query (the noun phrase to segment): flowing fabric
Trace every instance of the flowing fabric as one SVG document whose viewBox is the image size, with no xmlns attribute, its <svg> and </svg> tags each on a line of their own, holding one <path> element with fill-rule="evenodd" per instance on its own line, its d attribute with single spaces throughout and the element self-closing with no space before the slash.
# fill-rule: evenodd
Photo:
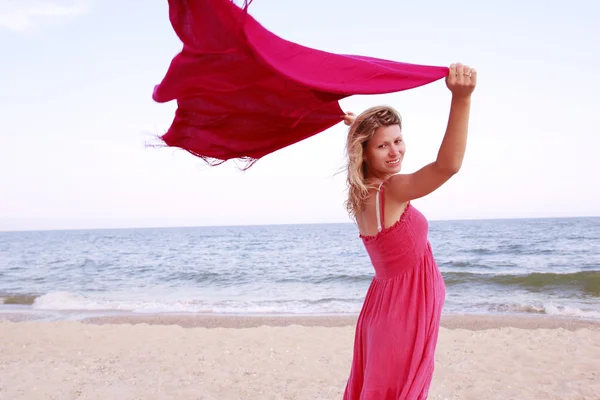
<svg viewBox="0 0 600 400">
<path fill-rule="evenodd" d="M 392 227 L 384 228 L 375 236 L 361 236 L 374 268 L 375 273 L 357 321 L 351 370 L 343 398 L 345 400 L 423 400 L 427 398 L 434 371 L 434 357 L 439 331 L 441 315 L 446 293 L 443 277 L 437 266 L 428 237 L 428 223 L 425 217 L 409 203 L 400 219 Z M 381 226 L 385 226 L 383 217 L 384 203 L 381 195 Z"/>
<path fill-rule="evenodd" d="M 344 114 L 337 101 L 352 95 L 390 93 L 418 87 L 445 77 L 448 72 L 448 67 L 428 66 L 397 62 L 364 56 L 335 54 L 306 47 L 280 38 L 263 27 L 247 11 L 247 5 L 242 9 L 230 0 L 169 0 L 170 21 L 183 46 L 181 52 L 174 57 L 163 79 L 154 89 L 153 99 L 159 103 L 177 100 L 177 109 L 171 126 L 161 138 L 167 146 L 182 148 L 210 163 L 219 163 L 234 158 L 254 161 L 268 154 L 312 136 L 342 121 Z"/>
</svg>

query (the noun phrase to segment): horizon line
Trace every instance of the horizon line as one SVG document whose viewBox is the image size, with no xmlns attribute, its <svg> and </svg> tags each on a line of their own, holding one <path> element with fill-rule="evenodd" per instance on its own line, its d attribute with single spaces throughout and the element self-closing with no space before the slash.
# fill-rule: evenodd
<svg viewBox="0 0 600 400">
<path fill-rule="evenodd" d="M 293 226 L 326 225 L 355 224 L 350 220 L 346 222 L 300 222 L 266 223 L 228 224 L 166 225 L 136 226 L 92 227 L 38 228 L 8 229 L 0 228 L 0 233 L 29 232 L 50 232 L 73 231 L 112 230 L 132 230 L 155 229 L 214 228 L 258 227 L 279 226 Z M 465 222 L 488 221 L 506 221 L 556 219 L 589 219 L 600 218 L 600 215 L 582 215 L 578 216 L 546 216 L 516 217 L 460 218 L 436 219 L 428 219 L 429 222 Z"/>
</svg>

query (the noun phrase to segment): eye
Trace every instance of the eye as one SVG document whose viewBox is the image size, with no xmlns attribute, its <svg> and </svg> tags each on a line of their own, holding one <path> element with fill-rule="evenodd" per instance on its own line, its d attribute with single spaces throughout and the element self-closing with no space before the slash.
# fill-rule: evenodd
<svg viewBox="0 0 600 400">
<path fill-rule="evenodd" d="M 402 139 L 397 139 L 395 143 L 398 144 L 402 142 Z"/>
<path fill-rule="evenodd" d="M 383 148 L 387 145 L 384 144 L 382 144 L 377 147 L 379 148 Z"/>
</svg>

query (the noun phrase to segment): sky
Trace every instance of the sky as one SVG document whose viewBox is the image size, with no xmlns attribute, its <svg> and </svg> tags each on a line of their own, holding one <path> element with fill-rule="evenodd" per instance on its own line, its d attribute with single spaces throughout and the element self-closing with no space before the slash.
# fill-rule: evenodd
<svg viewBox="0 0 600 400">
<path fill-rule="evenodd" d="M 246 172 L 233 161 L 213 168 L 183 150 L 145 147 L 168 129 L 175 112 L 175 103 L 157 104 L 151 98 L 153 87 L 161 81 L 171 60 L 182 48 L 169 22 L 167 0 L 0 0 L 0 230 L 17 230 L 351 222 L 343 205 L 346 195 L 344 147 L 347 127 L 341 123 L 311 138 L 264 157 Z M 253 0 L 249 12 L 268 29 L 287 40 L 334 53 L 358 54 L 412 63 L 446 66 L 458 60 L 478 70 L 478 85 L 473 95 L 468 147 L 461 171 L 439 190 L 412 203 L 431 220 L 497 218 L 600 216 L 600 138 L 600 55 L 596 38 L 600 37 L 600 4 L 592 1 L 504 1 L 326 0 Z M 358 113 L 375 104 L 390 104 L 402 113 L 407 151 L 402 171 L 411 172 L 435 160 L 446 126 L 451 95 L 443 80 L 416 89 L 387 95 L 350 97 L 341 101 L 342 109 Z"/>
</svg>

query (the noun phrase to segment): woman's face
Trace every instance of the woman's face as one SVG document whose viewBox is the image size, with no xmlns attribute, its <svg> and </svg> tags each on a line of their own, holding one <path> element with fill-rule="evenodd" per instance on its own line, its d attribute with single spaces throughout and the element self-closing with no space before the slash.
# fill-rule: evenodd
<svg viewBox="0 0 600 400">
<path fill-rule="evenodd" d="M 406 147 L 402 137 L 402 133 L 399 125 L 392 125 L 377 128 L 372 138 L 368 140 L 365 152 L 365 161 L 368 167 L 368 174 L 383 179 L 400 171 Z"/>
</svg>

